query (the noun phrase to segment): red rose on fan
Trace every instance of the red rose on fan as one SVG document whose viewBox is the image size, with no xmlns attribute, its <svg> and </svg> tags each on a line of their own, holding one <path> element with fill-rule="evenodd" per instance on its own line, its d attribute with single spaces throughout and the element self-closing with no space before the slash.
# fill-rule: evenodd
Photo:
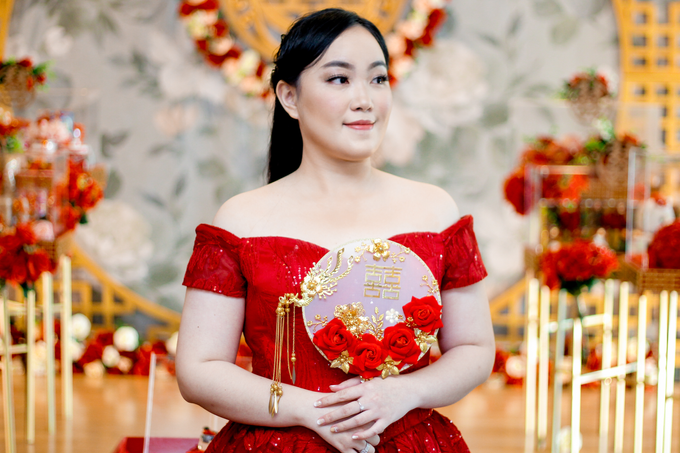
<svg viewBox="0 0 680 453">
<path fill-rule="evenodd" d="M 411 302 L 403 306 L 403 311 L 406 318 L 413 326 L 428 334 L 433 334 L 435 330 L 443 326 L 441 319 L 442 308 L 434 296 L 428 296 L 421 298 L 412 297 Z"/>
<path fill-rule="evenodd" d="M 380 375 L 382 371 L 375 369 L 383 363 L 389 352 L 375 336 L 371 334 L 364 334 L 360 340 L 356 341 L 353 348 L 349 351 L 349 355 L 353 360 L 350 366 L 350 373 L 357 374 L 364 378 L 372 378 Z"/>
<path fill-rule="evenodd" d="M 322 350 L 329 360 L 334 360 L 341 355 L 343 351 L 348 350 L 348 352 L 357 340 L 346 328 L 343 322 L 337 318 L 333 318 L 325 327 L 314 334 L 313 342 L 318 348 Z"/>
<path fill-rule="evenodd" d="M 382 342 L 385 349 L 389 350 L 389 355 L 393 360 L 403 362 L 399 366 L 400 370 L 406 364 L 414 364 L 417 362 L 421 352 L 420 348 L 415 341 L 414 331 L 402 322 L 385 329 Z"/>
</svg>

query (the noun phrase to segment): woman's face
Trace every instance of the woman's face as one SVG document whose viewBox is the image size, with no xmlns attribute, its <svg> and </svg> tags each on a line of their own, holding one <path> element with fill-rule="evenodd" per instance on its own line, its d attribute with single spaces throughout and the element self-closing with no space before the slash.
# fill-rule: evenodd
<svg viewBox="0 0 680 453">
<path fill-rule="evenodd" d="M 391 107 L 392 96 L 384 57 L 379 45 L 371 33 L 362 26 L 354 26 L 342 33 L 329 47 L 320 59 L 301 73 L 296 87 L 289 87 L 290 92 L 279 96 L 290 115 L 299 120 L 303 141 L 303 153 L 329 156 L 335 159 L 350 161 L 357 161 L 367 159 L 377 150 L 384 136 Z"/>
</svg>

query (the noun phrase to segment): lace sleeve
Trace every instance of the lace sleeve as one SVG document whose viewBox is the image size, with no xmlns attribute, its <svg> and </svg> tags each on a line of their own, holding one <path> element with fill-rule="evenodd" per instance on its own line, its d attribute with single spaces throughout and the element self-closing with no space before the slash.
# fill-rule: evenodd
<svg viewBox="0 0 680 453">
<path fill-rule="evenodd" d="M 442 280 L 442 290 L 462 287 L 477 283 L 487 276 L 487 272 L 484 266 L 473 229 L 473 219 L 469 215 L 462 218 L 455 224 L 443 232 L 445 249 L 444 264 L 444 274 Z"/>
<path fill-rule="evenodd" d="M 246 293 L 246 281 L 242 274 L 241 270 L 239 253 L 241 240 L 233 234 L 214 226 L 204 224 L 197 226 L 193 253 L 188 264 L 183 283 L 187 287 L 210 291 L 232 297 L 244 297 Z"/>
</svg>

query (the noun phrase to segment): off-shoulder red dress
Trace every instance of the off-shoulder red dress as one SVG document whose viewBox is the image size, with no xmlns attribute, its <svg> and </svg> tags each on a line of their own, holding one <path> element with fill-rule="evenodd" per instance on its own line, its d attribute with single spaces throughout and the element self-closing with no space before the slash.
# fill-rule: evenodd
<svg viewBox="0 0 680 453">
<path fill-rule="evenodd" d="M 273 367 L 275 323 L 275 310 L 280 296 L 286 293 L 297 293 L 306 272 L 329 251 L 320 246 L 302 240 L 283 237 L 256 237 L 240 238 L 220 228 L 204 224 L 198 227 L 194 248 L 184 279 L 184 285 L 233 297 L 246 297 L 244 336 L 253 353 L 253 373 L 270 378 Z M 467 215 L 441 233 L 423 232 L 400 234 L 389 239 L 411 248 L 430 268 L 443 290 L 470 285 L 483 279 L 486 275 L 473 230 L 472 218 Z M 376 451 L 380 453 L 406 453 L 469 452 L 468 448 L 459 431 L 452 422 L 434 410 L 414 409 L 384 431 Z M 303 427 L 273 428 L 247 425 L 230 422 L 219 432 L 210 445 L 208 453 L 256 452 L 307 453 L 337 452 L 313 431 Z M 302 323 L 296 323 L 297 386 L 308 390 L 329 393 L 329 385 L 340 383 L 349 377 L 339 369 L 331 369 L 328 362 L 318 353 L 310 340 Z M 429 353 L 407 371 L 411 372 L 429 364 Z M 287 374 L 283 373 L 283 382 L 290 384 Z M 286 404 L 284 395 L 280 404 Z"/>
</svg>

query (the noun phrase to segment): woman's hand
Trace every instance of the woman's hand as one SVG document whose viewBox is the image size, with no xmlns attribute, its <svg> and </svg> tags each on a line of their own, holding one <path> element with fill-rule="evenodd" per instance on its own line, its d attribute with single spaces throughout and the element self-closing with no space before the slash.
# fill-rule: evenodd
<svg viewBox="0 0 680 453">
<path fill-rule="evenodd" d="M 317 426 L 313 430 L 328 443 L 335 448 L 341 453 L 355 453 L 360 452 L 371 453 L 375 453 L 375 447 L 380 443 L 380 437 L 377 435 L 372 436 L 364 440 L 357 438 L 349 431 L 343 432 L 333 432 L 328 425 L 324 426 Z M 369 429 L 371 425 L 366 425 L 361 428 L 364 429 Z"/>
<path fill-rule="evenodd" d="M 318 422 L 321 427 L 330 425 L 330 430 L 335 433 L 354 432 L 352 439 L 369 440 L 374 436 L 381 434 L 387 426 L 403 417 L 406 413 L 418 406 L 413 392 L 409 392 L 404 384 L 406 380 L 402 377 L 391 377 L 387 379 L 375 379 L 362 383 L 359 377 L 348 380 L 336 386 L 330 386 L 334 393 L 323 397 L 315 403 L 315 407 L 322 408 L 333 406 L 337 408 L 321 417 Z"/>
<path fill-rule="evenodd" d="M 352 431 L 338 432 L 331 431 L 331 426 L 317 423 L 319 419 L 329 415 L 329 408 L 319 408 L 304 411 L 308 414 L 305 418 L 303 425 L 315 432 L 325 441 L 341 453 L 355 453 L 359 452 L 370 453 L 375 453 L 375 447 L 380 443 L 380 437 L 376 435 L 364 439 L 354 438 Z M 370 428 L 372 424 L 368 424 L 360 427 L 365 430 Z M 309 405 L 311 406 L 312 402 L 310 400 Z M 318 398 L 318 393 L 314 399 Z"/>
</svg>

